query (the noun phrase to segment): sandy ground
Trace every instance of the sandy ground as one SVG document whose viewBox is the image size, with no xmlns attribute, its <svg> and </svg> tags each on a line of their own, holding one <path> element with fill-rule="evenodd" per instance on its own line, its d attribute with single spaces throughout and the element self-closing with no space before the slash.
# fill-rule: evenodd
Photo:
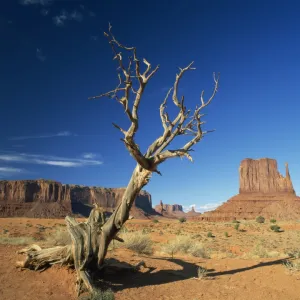
<svg viewBox="0 0 300 300">
<path fill-rule="evenodd" d="M 290 249 L 299 248 L 300 236 L 300 223 L 278 223 L 284 231 L 280 233 L 275 233 L 269 230 L 270 224 L 257 224 L 253 222 L 243 222 L 240 226 L 241 231 L 235 231 L 234 224 L 226 223 L 204 223 L 188 222 L 181 224 L 175 220 L 162 220 L 156 224 L 149 221 L 132 220 L 126 226 L 129 231 L 135 231 L 142 230 L 147 231 L 153 241 L 156 251 L 152 256 L 138 255 L 127 249 L 118 249 L 109 252 L 109 257 L 128 263 L 132 265 L 142 260 L 146 263 L 146 268 L 142 268 L 141 272 L 116 274 L 107 274 L 105 278 L 105 286 L 109 287 L 114 291 L 116 300 L 147 299 L 192 299 L 253 300 L 257 299 L 288 300 L 300 299 L 300 273 L 290 273 L 282 263 L 287 257 L 286 252 Z M 10 245 L 1 243 L 0 248 L 0 299 L 12 300 L 17 299 L 45 300 L 76 299 L 75 290 L 75 271 L 55 266 L 41 273 L 35 271 L 15 269 L 15 262 L 22 259 L 22 255 L 17 255 L 16 251 L 25 246 L 19 245 Z M 32 219 L 5 219 L 0 219 L 0 237 L 35 237 L 35 243 L 44 243 L 44 239 L 58 228 L 63 228 L 60 224 L 64 224 L 64 220 Z M 201 241 L 210 251 L 211 259 L 196 258 L 191 256 L 175 255 L 173 260 L 160 252 L 161 245 L 178 236 L 189 234 L 197 241 Z M 263 258 L 255 256 L 253 250 L 258 245 L 263 248 L 273 257 Z M 198 266 L 205 267 L 208 271 L 205 279 L 196 279 Z M 213 238 L 206 237 L 209 230 L 214 234 Z M 228 232 L 229 237 L 225 236 L 224 231 Z M 41 230 L 41 226 L 47 227 Z"/>
</svg>

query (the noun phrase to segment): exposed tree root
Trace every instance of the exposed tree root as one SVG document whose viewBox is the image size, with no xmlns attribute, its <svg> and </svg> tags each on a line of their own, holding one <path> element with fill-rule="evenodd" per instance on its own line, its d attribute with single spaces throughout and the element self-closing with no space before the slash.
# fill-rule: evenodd
<svg viewBox="0 0 300 300">
<path fill-rule="evenodd" d="M 92 275 L 96 272 L 103 269 L 106 265 L 103 263 L 99 264 L 99 261 L 104 261 L 107 248 L 112 238 L 122 242 L 124 241 L 119 237 L 103 236 L 102 228 L 106 221 L 103 210 L 95 204 L 95 208 L 91 212 L 89 217 L 86 222 L 79 223 L 73 218 L 68 215 L 65 219 L 67 224 L 67 228 L 73 244 L 65 246 L 59 246 L 43 249 L 39 246 L 34 244 L 17 252 L 19 254 L 26 254 L 27 256 L 24 261 L 18 261 L 16 264 L 17 267 L 43 271 L 54 264 L 58 264 L 75 268 L 77 274 L 76 289 L 78 295 L 86 289 L 91 293 L 98 291 L 92 279 Z"/>
</svg>

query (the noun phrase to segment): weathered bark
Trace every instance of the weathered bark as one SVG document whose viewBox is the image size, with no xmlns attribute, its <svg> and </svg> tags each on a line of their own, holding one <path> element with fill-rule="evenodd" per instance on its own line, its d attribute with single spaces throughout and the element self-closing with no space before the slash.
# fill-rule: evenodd
<svg viewBox="0 0 300 300">
<path fill-rule="evenodd" d="M 43 249 L 37 245 L 33 245 L 17 252 L 23 254 L 28 254 L 24 262 L 17 262 L 17 266 L 23 268 L 27 268 L 35 270 L 44 270 L 54 264 L 73 266 L 77 273 L 77 293 L 80 294 L 84 285 L 90 293 L 96 289 L 92 279 L 92 275 L 103 268 L 108 247 L 112 239 L 116 239 L 122 242 L 123 240 L 116 235 L 128 218 L 130 209 L 137 195 L 141 190 L 143 186 L 147 184 L 151 172 L 141 169 L 138 164 L 133 173 L 130 181 L 126 189 L 121 202 L 110 218 L 106 221 L 104 213 L 102 209 L 96 205 L 86 222 L 79 223 L 73 218 L 68 215 L 65 219 L 67 224 L 67 228 L 72 240 L 72 245 L 53 247 L 54 248 Z"/>
</svg>

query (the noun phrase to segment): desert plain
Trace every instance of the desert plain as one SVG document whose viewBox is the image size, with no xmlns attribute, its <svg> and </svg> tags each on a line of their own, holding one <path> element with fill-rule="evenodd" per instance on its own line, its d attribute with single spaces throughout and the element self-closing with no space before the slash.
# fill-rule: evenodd
<svg viewBox="0 0 300 300">
<path fill-rule="evenodd" d="M 122 269 L 122 273 L 111 271 L 105 274 L 99 283 L 103 288 L 112 290 L 116 300 L 143 299 L 206 299 L 239 300 L 244 299 L 293 300 L 300 299 L 300 262 L 298 264 L 300 235 L 300 221 L 277 221 L 280 231 L 276 233 L 269 228 L 273 223 L 266 219 L 264 223 L 258 223 L 254 220 L 245 220 L 226 222 L 208 222 L 188 220 L 182 223 L 177 219 L 158 218 L 150 220 L 129 220 L 119 235 L 126 240 L 125 244 L 114 242 L 109 249 L 107 258 L 113 262 L 118 262 L 132 266 L 144 261 L 143 265 L 138 271 Z M 65 244 L 69 242 L 64 219 L 14 218 L 0 218 L 0 298 L 9 300 L 18 299 L 44 300 L 78 299 L 75 290 L 76 275 L 73 269 L 56 265 L 41 272 L 16 267 L 16 261 L 24 259 L 25 256 L 15 253 L 27 245 L 35 243 L 41 246 Z"/>
</svg>

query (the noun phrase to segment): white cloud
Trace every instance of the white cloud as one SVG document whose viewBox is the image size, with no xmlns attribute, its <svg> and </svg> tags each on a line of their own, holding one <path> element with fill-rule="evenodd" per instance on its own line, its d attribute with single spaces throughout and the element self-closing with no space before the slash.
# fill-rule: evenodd
<svg viewBox="0 0 300 300">
<path fill-rule="evenodd" d="M 83 17 L 82 13 L 79 12 L 75 10 L 73 12 L 69 13 L 67 11 L 63 11 L 58 15 L 53 17 L 53 21 L 56 26 L 64 26 L 66 21 L 72 21 L 70 20 L 78 21 L 78 22 L 82 21 Z"/>
<path fill-rule="evenodd" d="M 72 20 L 75 20 L 79 22 L 82 21 L 83 17 L 83 15 L 79 12 L 75 10 L 70 14 L 69 18 Z"/>
<path fill-rule="evenodd" d="M 60 157 L 48 155 L 41 155 L 21 153 L 7 153 L 5 154 L 0 154 L 0 161 L 15 163 L 33 164 L 46 165 L 64 167 L 79 167 L 97 165 L 101 165 L 102 163 L 101 161 L 92 159 L 86 159 L 72 158 Z"/>
<path fill-rule="evenodd" d="M 20 0 L 20 4 L 25 5 L 40 5 L 44 6 L 46 5 L 50 5 L 54 2 L 51 0 Z"/>
<path fill-rule="evenodd" d="M 46 57 L 43 53 L 41 49 L 37 48 L 36 51 L 36 55 L 37 59 L 41 61 L 42 62 L 44 62 L 46 59 Z"/>
<path fill-rule="evenodd" d="M 8 174 L 21 173 L 25 171 L 22 169 L 10 167 L 0 167 L 0 174 Z"/>
<path fill-rule="evenodd" d="M 92 153 L 84 153 L 83 156 L 83 158 L 88 159 L 92 159 L 96 157 L 96 154 Z"/>
<path fill-rule="evenodd" d="M 223 203 L 219 202 L 217 203 L 209 203 L 202 205 L 198 205 L 194 204 L 187 206 L 183 206 L 184 211 L 187 212 L 191 210 L 193 207 L 196 212 L 203 212 L 210 211 L 215 209 Z"/>
<path fill-rule="evenodd" d="M 32 136 L 26 136 L 10 137 L 9 140 L 19 140 L 34 139 L 45 138 L 62 137 L 77 136 L 77 134 L 74 134 L 68 131 L 64 131 L 54 134 L 47 134 Z"/>
<path fill-rule="evenodd" d="M 42 8 L 41 13 L 43 16 L 47 16 L 49 14 L 49 10 L 47 9 L 43 9 Z"/>
</svg>

